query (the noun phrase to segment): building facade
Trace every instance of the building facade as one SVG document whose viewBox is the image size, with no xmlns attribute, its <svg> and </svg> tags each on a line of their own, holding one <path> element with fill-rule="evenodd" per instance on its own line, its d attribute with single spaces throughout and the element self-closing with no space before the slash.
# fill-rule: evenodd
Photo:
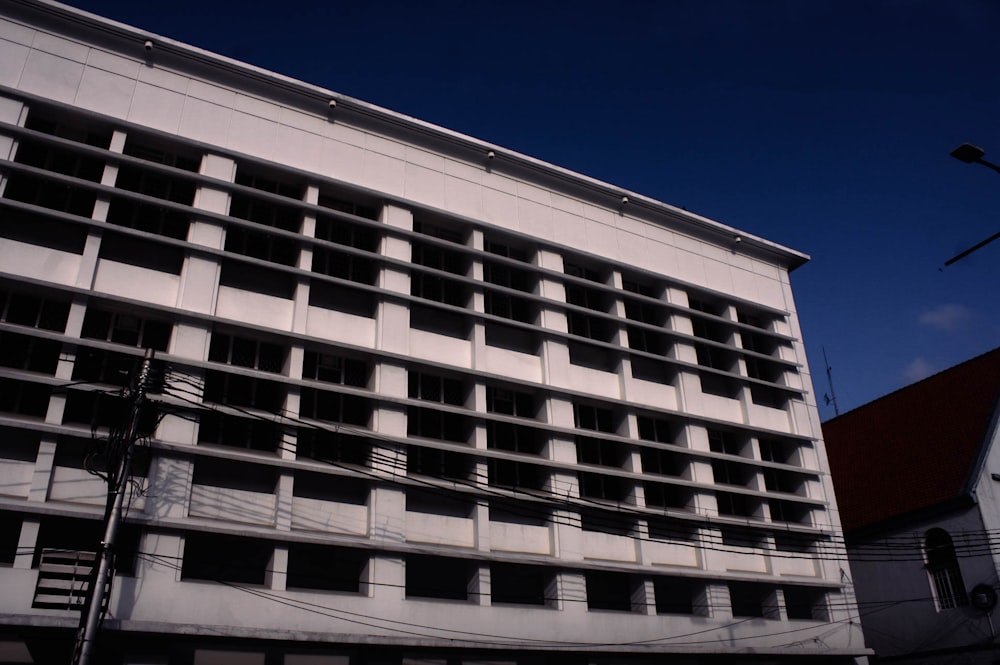
<svg viewBox="0 0 1000 665">
<path fill-rule="evenodd" d="M 957 662 L 989 665 L 1000 660 L 1000 646 L 996 637 L 997 593 L 1000 588 L 1000 556 L 996 536 L 1000 529 L 1000 349 L 995 349 L 823 423 L 837 495 L 841 497 L 841 515 L 859 605 L 871 610 L 860 615 L 867 643 L 879 659 L 915 664 Z"/>
<path fill-rule="evenodd" d="M 805 657 L 852 663 L 865 653 L 788 273 L 808 257 L 724 225 L 481 141 L 57 4 L 16 0 L 0 9 L 0 589 L 0 647 L 7 662 L 51 662 L 69 654 L 105 512 L 110 433 L 124 422 L 117 393 L 144 349 L 155 349 L 160 380 L 140 439 L 99 648 L 105 663 L 634 662 L 673 655 L 683 662 L 799 662 Z"/>
</svg>

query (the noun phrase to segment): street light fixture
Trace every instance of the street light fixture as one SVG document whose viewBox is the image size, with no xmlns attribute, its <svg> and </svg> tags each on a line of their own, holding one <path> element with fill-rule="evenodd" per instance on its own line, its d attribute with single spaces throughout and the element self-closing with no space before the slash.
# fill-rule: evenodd
<svg viewBox="0 0 1000 665">
<path fill-rule="evenodd" d="M 964 143 L 951 151 L 950 155 L 955 158 L 964 163 L 979 163 L 999 173 L 1000 173 L 1000 166 L 990 162 L 984 159 L 985 151 L 979 147 L 968 143 Z M 961 252 L 945 262 L 944 268 L 972 253 L 995 240 L 1000 239 L 1000 231 L 973 246 Z"/>
</svg>

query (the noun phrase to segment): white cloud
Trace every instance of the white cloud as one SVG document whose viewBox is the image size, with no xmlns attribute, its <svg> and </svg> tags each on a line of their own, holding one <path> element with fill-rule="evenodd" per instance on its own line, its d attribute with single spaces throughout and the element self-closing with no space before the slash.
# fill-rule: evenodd
<svg viewBox="0 0 1000 665">
<path fill-rule="evenodd" d="M 955 304 L 943 304 L 924 311 L 919 318 L 920 324 L 936 330 L 947 332 L 954 332 L 963 328 L 972 318 L 972 311 L 963 305 Z"/>
<path fill-rule="evenodd" d="M 922 357 L 918 357 L 911 361 L 904 369 L 902 373 L 903 378 L 911 383 L 916 382 L 933 374 L 936 371 L 929 361 Z"/>
</svg>

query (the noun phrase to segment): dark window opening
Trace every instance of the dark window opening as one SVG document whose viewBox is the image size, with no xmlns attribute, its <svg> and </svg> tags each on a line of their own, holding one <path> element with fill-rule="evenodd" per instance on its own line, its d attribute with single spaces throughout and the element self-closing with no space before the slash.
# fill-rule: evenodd
<svg viewBox="0 0 1000 665">
<path fill-rule="evenodd" d="M 449 480 L 465 481 L 471 478 L 474 468 L 474 462 L 471 457 L 456 452 L 411 445 L 407 447 L 407 475 L 418 475 Z"/>
<path fill-rule="evenodd" d="M 138 348 L 150 348 L 160 351 L 167 351 L 173 324 L 143 318 L 135 315 L 108 311 L 92 306 L 87 309 L 82 326 L 81 338 L 96 339 Z"/>
<path fill-rule="evenodd" d="M 220 274 L 220 285 L 288 300 L 293 299 L 296 286 L 295 278 L 290 274 L 237 261 L 223 259 Z"/>
<path fill-rule="evenodd" d="M 211 458 L 200 458 L 195 461 L 192 483 L 198 485 L 255 492 L 266 494 L 274 494 L 278 480 L 278 470 L 272 467 L 256 464 Z"/>
<path fill-rule="evenodd" d="M 309 305 L 312 306 L 367 318 L 374 318 L 376 310 L 377 300 L 376 296 L 371 292 L 343 285 L 314 280 L 310 283 L 309 298 Z"/>
<path fill-rule="evenodd" d="M 468 439 L 471 428 L 471 421 L 464 415 L 413 406 L 408 406 L 407 411 L 407 434 L 411 436 L 465 443 Z"/>
<path fill-rule="evenodd" d="M 358 200 L 352 200 L 352 195 L 346 195 L 327 193 L 320 193 L 318 200 L 319 206 L 376 221 L 378 220 L 378 204 L 373 202 L 362 202 Z"/>
<path fill-rule="evenodd" d="M 489 520 L 494 522 L 514 524 L 529 526 L 546 527 L 550 519 L 550 510 L 543 505 L 534 505 L 521 502 L 513 503 L 506 503 L 492 500 L 489 504 Z"/>
<path fill-rule="evenodd" d="M 492 386 L 486 386 L 487 412 L 503 414 L 525 418 L 536 418 L 537 408 L 533 394 Z"/>
<path fill-rule="evenodd" d="M 0 458 L 17 461 L 36 462 L 41 434 L 37 432 L 9 427 L 0 426 Z"/>
<path fill-rule="evenodd" d="M 357 505 L 366 505 L 369 498 L 371 486 L 370 482 L 364 479 L 347 476 L 325 474 L 302 471 L 296 471 L 294 477 L 293 496 L 318 500 Z"/>
<path fill-rule="evenodd" d="M 631 481 L 615 476 L 609 476 L 595 473 L 579 472 L 580 495 L 584 498 L 604 500 L 623 504 L 629 500 L 632 487 Z"/>
<path fill-rule="evenodd" d="M 25 416 L 43 418 L 46 414 L 52 389 L 50 386 L 25 382 L 6 378 L 0 378 L 0 412 L 17 414 Z"/>
<path fill-rule="evenodd" d="M 718 512 L 721 515 L 725 515 L 749 518 L 759 518 L 761 505 L 760 499 L 740 494 L 736 494 L 727 492 L 716 492 Z"/>
<path fill-rule="evenodd" d="M 726 527 L 721 530 L 721 540 L 723 545 L 727 547 L 738 547 L 758 549 L 767 549 L 767 534 L 761 531 L 749 528 L 731 527 Z"/>
<path fill-rule="evenodd" d="M 267 580 L 274 549 L 273 544 L 268 541 L 220 534 L 191 532 L 185 535 L 184 549 L 181 576 L 183 580 L 203 580 L 258 585 L 264 585 Z"/>
<path fill-rule="evenodd" d="M 722 484 L 742 486 L 749 486 L 756 479 L 756 471 L 755 467 L 739 463 L 726 460 L 712 460 L 713 477 L 716 484 Z"/>
<path fill-rule="evenodd" d="M 550 590 L 554 590 L 554 572 L 541 566 L 535 566 L 504 563 L 492 563 L 490 567 L 491 591 L 491 603 L 500 603 L 539 605 L 545 605 L 556 599 Z"/>
<path fill-rule="evenodd" d="M 509 350 L 530 355 L 538 355 L 540 342 L 537 332 L 512 326 L 502 324 L 492 321 L 485 321 L 485 345 Z"/>
<path fill-rule="evenodd" d="M 484 240 L 484 251 L 488 253 L 509 258 L 526 263 L 530 262 L 530 252 L 523 248 L 517 246 L 506 241 L 506 239 L 502 242 L 486 237 Z"/>
<path fill-rule="evenodd" d="M 85 381 L 97 384 L 108 384 L 114 386 L 121 387 L 125 385 L 131 372 L 143 362 L 139 356 L 80 346 L 77 351 L 71 377 L 73 381 Z"/>
<path fill-rule="evenodd" d="M 282 383 L 214 370 L 206 372 L 203 396 L 204 402 L 232 406 L 253 408 L 273 413 L 283 411 L 286 394 L 286 386 Z"/>
<path fill-rule="evenodd" d="M 285 347 L 271 343 L 218 332 L 213 332 L 211 339 L 208 360 L 273 373 L 283 373 L 287 351 Z"/>
<path fill-rule="evenodd" d="M 0 289 L 0 320 L 8 323 L 59 332 L 64 332 L 68 317 L 69 309 L 69 303 L 41 298 L 32 294 L 13 292 Z"/>
<path fill-rule="evenodd" d="M 445 377 L 414 371 L 408 371 L 408 396 L 412 399 L 418 399 L 431 402 L 461 406 L 465 405 L 466 391 L 463 383 L 460 379 Z"/>
<path fill-rule="evenodd" d="M 405 562 L 405 588 L 407 597 L 418 597 L 468 601 L 473 570 L 472 564 L 466 560 L 414 555 L 407 555 Z"/>
<path fill-rule="evenodd" d="M 364 467 L 368 465 L 372 450 L 371 440 L 364 437 L 349 435 L 342 432 L 308 428 L 298 428 L 296 448 L 296 458 L 318 461 L 338 465 L 349 465 Z"/>
<path fill-rule="evenodd" d="M 766 491 L 781 492 L 804 496 L 806 494 L 805 477 L 801 474 L 770 468 L 762 469 Z"/>
<path fill-rule="evenodd" d="M 71 222 L 50 218 L 33 213 L 10 209 L 3 209 L 3 222 L 0 226 L 0 236 L 16 241 L 66 252 L 82 255 L 85 247 L 88 232 L 87 227 Z"/>
<path fill-rule="evenodd" d="M 55 466 L 85 470 L 93 472 L 107 473 L 110 466 L 117 467 L 117 459 L 113 464 L 109 464 L 109 456 L 115 455 L 117 451 L 112 447 L 108 446 L 106 439 L 83 438 L 64 435 L 59 435 L 53 462 Z M 151 453 L 149 448 L 144 446 L 134 446 L 131 461 L 131 473 L 138 478 L 147 478 L 151 459 Z"/>
<path fill-rule="evenodd" d="M 406 491 L 406 511 L 426 514 L 430 514 L 467 519 L 471 517 L 472 512 L 476 505 L 475 500 L 453 493 L 449 493 L 445 490 L 424 489 L 409 487 Z"/>
<path fill-rule="evenodd" d="M 0 331 L 0 366 L 41 373 L 49 375 L 54 375 L 57 368 L 62 347 L 62 343 L 56 340 L 43 339 L 6 331 Z"/>
<path fill-rule="evenodd" d="M 767 386 L 755 385 L 750 385 L 751 400 L 758 405 L 778 409 L 784 409 L 786 406 L 791 395 L 786 391 Z"/>
<path fill-rule="evenodd" d="M 763 584 L 747 582 L 730 582 L 729 587 L 732 612 L 734 617 L 758 618 L 765 618 L 774 619 L 778 618 L 776 603 L 774 597 L 774 589 Z"/>
<path fill-rule="evenodd" d="M 830 621 L 827 601 L 827 590 L 795 586 L 782 586 L 787 619 L 794 620 Z"/>
<path fill-rule="evenodd" d="M 686 477 L 689 469 L 689 462 L 688 458 L 674 451 L 643 447 L 640 451 L 643 473 L 679 477 Z"/>
<path fill-rule="evenodd" d="M 544 431 L 529 427 L 504 422 L 488 421 L 486 425 L 487 443 L 488 448 L 520 453 L 530 455 L 542 455 L 547 436 Z"/>
<path fill-rule="evenodd" d="M 273 422 L 213 412 L 202 414 L 198 431 L 198 444 L 213 444 L 253 451 L 275 453 L 281 443 L 282 430 L 280 426 Z"/>
<path fill-rule="evenodd" d="M 129 409 L 128 404 L 118 393 L 70 391 L 67 395 L 63 416 L 63 423 L 86 425 L 92 429 L 99 428 L 117 428 L 127 421 Z M 151 424 L 143 427 L 144 431 L 151 431 Z M 156 414 L 151 412 L 154 423 Z"/>
<path fill-rule="evenodd" d="M 664 509 L 690 510 L 693 502 L 693 495 L 689 489 L 679 486 L 661 483 L 645 482 L 643 485 L 645 502 L 646 506 Z"/>
<path fill-rule="evenodd" d="M 697 525 L 685 522 L 663 519 L 648 519 L 648 533 L 650 539 L 659 541 L 684 542 L 688 543 L 699 541 L 699 530 Z"/>
<path fill-rule="evenodd" d="M 302 374 L 304 379 L 311 379 L 328 383 L 365 388 L 369 379 L 369 367 L 365 361 L 312 350 L 306 350 L 303 356 Z"/>
<path fill-rule="evenodd" d="M 656 610 L 657 614 L 668 614 L 691 615 L 695 614 L 696 606 L 696 593 L 701 592 L 700 586 L 695 580 L 688 578 L 658 576 L 653 578 L 653 582 Z"/>
<path fill-rule="evenodd" d="M 578 463 L 590 464 L 618 468 L 623 467 L 629 455 L 629 447 L 617 442 L 589 437 L 577 436 L 575 441 Z"/>
<path fill-rule="evenodd" d="M 709 445 L 712 452 L 729 454 L 739 456 L 744 456 L 748 442 L 745 436 L 739 434 L 731 431 L 714 429 L 709 428 L 708 433 Z"/>
<path fill-rule="evenodd" d="M 12 565 L 18 552 L 18 547 L 22 522 L 22 517 L 20 514 L 8 511 L 0 511 L 0 566 L 5 566 Z"/>
<path fill-rule="evenodd" d="M 587 571 L 585 575 L 588 610 L 633 611 L 633 598 L 638 581 L 630 575 L 623 573 L 619 573 L 599 571 Z"/>
<path fill-rule="evenodd" d="M 103 234 L 99 252 L 99 258 L 110 261 L 177 275 L 181 273 L 184 260 L 184 251 L 179 247 L 164 245 L 148 239 L 135 237 L 113 232 L 109 230 Z"/>
<path fill-rule="evenodd" d="M 794 441 L 778 439 L 764 438 L 760 438 L 759 444 L 761 459 L 765 461 L 791 465 L 800 466 L 797 453 L 800 445 Z"/>
<path fill-rule="evenodd" d="M 359 550 L 302 543 L 289 543 L 288 554 L 286 588 L 293 589 L 334 591 L 352 593 L 361 593 L 362 583 L 369 560 L 369 553 Z"/>
<path fill-rule="evenodd" d="M 487 464 L 488 470 L 488 481 L 490 486 L 516 488 L 540 491 L 544 489 L 549 475 L 546 468 L 536 465 L 500 459 L 489 459 Z"/>
<path fill-rule="evenodd" d="M 468 317 L 461 313 L 414 304 L 412 304 L 409 311 L 410 317 L 410 327 L 420 330 L 459 339 L 467 339 L 469 335 L 470 325 Z"/>
<path fill-rule="evenodd" d="M 378 272 L 378 266 L 373 258 L 355 255 L 324 247 L 315 247 L 313 251 L 312 264 L 312 271 L 318 273 L 337 278 L 370 285 L 375 283 Z"/>
<path fill-rule="evenodd" d="M 634 537 L 636 533 L 637 523 L 628 517 L 615 512 L 587 509 L 580 512 L 580 526 L 582 531 L 627 537 Z"/>
<path fill-rule="evenodd" d="M 371 400 L 359 396 L 312 389 L 302 387 L 300 401 L 300 417 L 331 422 L 335 422 L 368 427 L 372 410 Z"/>
</svg>

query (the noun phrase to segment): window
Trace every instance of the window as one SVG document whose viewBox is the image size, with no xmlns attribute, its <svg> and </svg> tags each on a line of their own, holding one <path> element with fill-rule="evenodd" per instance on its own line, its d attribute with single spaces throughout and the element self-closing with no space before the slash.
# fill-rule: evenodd
<svg viewBox="0 0 1000 665">
<path fill-rule="evenodd" d="M 322 207 L 375 221 L 378 221 L 378 204 L 373 202 L 362 202 L 353 199 L 354 194 L 342 194 L 325 192 L 321 192 L 318 199 L 318 205 Z"/>
<path fill-rule="evenodd" d="M 464 442 L 468 439 L 470 424 L 465 415 L 414 406 L 409 406 L 407 410 L 408 414 L 408 434 L 418 436 Z M 413 371 L 408 373 L 408 394 L 410 398 L 431 402 L 456 406 L 464 406 L 465 398 L 465 389 L 461 380 L 448 377 L 444 377 Z"/>
<path fill-rule="evenodd" d="M 733 616 L 737 617 L 778 619 L 779 617 L 774 588 L 762 584 L 749 582 L 729 582 L 729 590 Z"/>
<path fill-rule="evenodd" d="M 264 585 L 267 580 L 274 549 L 272 542 L 249 538 L 210 533 L 193 533 L 186 534 L 185 538 L 181 576 L 183 580 L 203 580 L 241 584 Z"/>
<path fill-rule="evenodd" d="M 532 394 L 488 385 L 486 389 L 487 412 L 503 414 L 525 418 L 535 418 L 537 408 Z"/>
<path fill-rule="evenodd" d="M 22 518 L 20 514 L 7 511 L 0 511 L 0 566 L 8 566 L 14 563 L 18 548 L 18 544 L 22 525 Z"/>
<path fill-rule="evenodd" d="M 663 475 L 678 477 L 686 477 L 689 469 L 689 462 L 688 458 L 673 451 L 642 447 L 640 453 L 643 473 Z"/>
<path fill-rule="evenodd" d="M 211 339 L 208 360 L 273 373 L 282 373 L 284 368 L 286 349 L 280 345 L 218 332 L 214 332 Z"/>
<path fill-rule="evenodd" d="M 411 295 L 426 300 L 463 308 L 468 305 L 468 289 L 463 282 L 434 273 L 411 269 L 410 274 Z M 438 245 L 412 239 L 411 244 L 411 264 L 461 276 L 468 275 L 469 259 L 463 254 Z M 465 338 L 468 332 L 468 323 L 464 315 L 439 309 L 413 305 L 410 311 L 412 327 L 454 337 Z M 461 236 L 454 232 L 415 221 L 414 228 L 415 232 L 461 244 Z"/>
<path fill-rule="evenodd" d="M 300 408 L 299 415 L 304 418 L 349 424 L 368 427 L 372 409 L 370 400 L 360 396 L 320 390 L 309 388 L 302 388 L 300 396 Z"/>
<path fill-rule="evenodd" d="M 87 309 L 81 331 L 81 338 L 96 339 L 138 348 L 150 348 L 160 351 L 167 351 L 172 328 L 172 324 L 148 319 L 131 314 L 112 312 L 92 306 Z"/>
<path fill-rule="evenodd" d="M 226 228 L 225 250 L 236 253 L 288 266 L 294 266 L 298 257 L 298 242 L 293 238 L 277 236 L 267 231 L 231 225 Z M 243 192 L 233 192 L 231 199 L 229 214 L 233 217 L 249 221 L 264 227 L 269 227 L 290 232 L 300 232 L 301 214 L 297 207 L 258 198 Z M 239 166 L 236 177 L 237 184 L 301 201 L 303 191 L 301 187 L 284 183 L 249 171 Z"/>
<path fill-rule="evenodd" d="M 692 505 L 692 492 L 688 488 L 664 483 L 646 482 L 643 485 L 645 502 L 646 506 L 665 509 L 690 510 Z"/>
<path fill-rule="evenodd" d="M 64 332 L 69 312 L 69 302 L 41 298 L 32 294 L 0 290 L 0 320 L 7 323 L 59 332 Z"/>
<path fill-rule="evenodd" d="M 830 621 L 827 599 L 827 589 L 796 586 L 783 586 L 783 590 L 787 619 L 794 620 Z"/>
<path fill-rule="evenodd" d="M 968 605 L 968 597 L 952 539 L 945 530 L 936 528 L 928 531 L 925 537 L 924 550 L 927 570 L 936 605 L 939 611 Z"/>
<path fill-rule="evenodd" d="M 214 412 L 201 414 L 198 432 L 198 444 L 213 444 L 255 451 L 276 453 L 281 442 L 282 430 L 275 422 L 231 415 Z"/>
<path fill-rule="evenodd" d="M 240 490 L 268 494 L 274 494 L 278 478 L 278 472 L 276 468 L 258 464 L 253 464 L 213 458 L 200 458 L 195 461 L 192 483 L 197 485 Z"/>
<path fill-rule="evenodd" d="M 633 611 L 633 594 L 639 581 L 628 574 L 598 571 L 587 571 L 585 575 L 586 590 L 588 610 Z"/>
<path fill-rule="evenodd" d="M 582 404 L 574 403 L 574 424 L 576 428 L 594 431 L 613 433 L 616 429 L 615 418 L 612 410 L 587 404 Z"/>
<path fill-rule="evenodd" d="M 110 201 L 107 220 L 110 224 L 180 240 L 187 240 L 189 220 L 185 212 L 152 203 L 142 202 L 114 195 Z M 158 244 L 152 244 L 145 240 L 124 235 L 106 233 L 101 244 L 101 258 L 157 269 L 179 274 L 183 261 L 183 252 L 180 248 Z M 196 188 L 195 181 L 123 163 L 119 168 L 115 184 L 116 188 L 188 206 L 192 205 Z M 172 166 L 191 172 L 197 172 L 200 160 L 195 156 L 182 156 L 138 143 L 131 135 L 126 143 L 125 154 L 156 163 Z"/>
<path fill-rule="evenodd" d="M 54 375 L 57 368 L 62 347 L 62 343 L 56 340 L 48 340 L 6 331 L 0 331 L 0 366 Z"/>
<path fill-rule="evenodd" d="M 5 378 L 0 378 L 0 412 L 11 413 L 26 416 L 40 418 L 45 416 L 48 407 L 48 403 L 52 388 L 49 386 L 31 383 Z"/>
<path fill-rule="evenodd" d="M 290 589 L 319 590 L 359 593 L 364 589 L 363 580 L 370 556 L 361 550 L 301 543 L 289 543 L 288 548 L 287 579 L 286 586 Z"/>
<path fill-rule="evenodd" d="M 716 492 L 718 514 L 723 515 L 734 516 L 748 518 L 760 518 L 761 502 L 758 498 L 742 494 L 738 494 L 729 492 Z"/>
<path fill-rule="evenodd" d="M 353 253 L 326 246 L 313 247 L 312 271 L 344 280 L 370 285 L 375 284 L 378 273 L 377 253 L 382 234 L 373 229 L 337 219 L 320 217 L 316 221 L 316 237 L 342 246 L 359 250 L 370 254 Z M 314 279 L 310 286 L 310 304 L 316 306 L 368 317 L 374 316 L 375 297 L 372 292 Z"/>
<path fill-rule="evenodd" d="M 306 350 L 303 356 L 302 374 L 304 379 L 311 379 L 328 383 L 358 387 L 367 387 L 369 372 L 367 363 L 361 360 L 343 357 L 318 351 Z"/>
<path fill-rule="evenodd" d="M 463 481 L 469 479 L 472 474 L 474 464 L 471 457 L 456 452 L 411 445 L 407 447 L 407 475 L 418 475 L 442 479 Z"/>
<path fill-rule="evenodd" d="M 5 198 L 85 217 L 92 216 L 96 195 L 93 191 L 31 174 L 11 171 L 4 192 Z M 96 183 L 101 180 L 105 168 L 102 159 L 26 137 L 19 142 L 14 162 Z M 75 123 L 75 119 L 52 120 L 44 115 L 44 111 L 32 110 L 26 123 L 28 129 L 96 147 L 107 148 L 110 143 L 111 131 L 106 128 Z"/>
<path fill-rule="evenodd" d="M 371 455 L 371 446 L 370 439 L 358 436 L 354 436 L 335 431 L 303 427 L 298 429 L 296 447 L 296 455 L 297 459 L 313 460 L 338 465 L 343 464 L 359 466 L 367 466 Z"/>
<path fill-rule="evenodd" d="M 541 566 L 522 565 L 503 563 L 494 563 L 490 565 L 491 593 L 491 603 L 500 603 L 538 605 L 547 605 L 555 600 L 555 577 L 554 572 Z"/>
<path fill-rule="evenodd" d="M 357 505 L 366 505 L 370 494 L 370 482 L 363 479 L 346 476 L 316 473 L 303 471 L 296 471 L 294 477 L 293 496 L 318 500 Z"/>
<path fill-rule="evenodd" d="M 724 484 L 742 486 L 748 486 L 753 482 L 756 476 L 756 469 L 751 466 L 726 460 L 712 460 L 713 477 L 716 484 Z"/>
<path fill-rule="evenodd" d="M 704 592 L 704 587 L 695 580 L 688 578 L 661 576 L 657 576 L 653 578 L 656 613 L 661 614 L 695 615 L 700 603 L 696 602 Z"/>
<path fill-rule="evenodd" d="M 473 567 L 470 562 L 459 559 L 413 555 L 407 555 L 405 562 L 405 588 L 407 597 L 417 597 L 468 601 L 472 579 Z"/>
<path fill-rule="evenodd" d="M 546 468 L 537 465 L 501 459 L 491 458 L 487 462 L 488 474 L 488 482 L 490 486 L 527 489 L 537 491 L 543 491 L 549 476 Z"/>
<path fill-rule="evenodd" d="M 732 455 L 742 456 L 747 447 L 747 439 L 743 436 L 731 431 L 713 429 L 709 428 L 708 434 L 710 449 L 712 452 L 721 453 Z"/>
</svg>

